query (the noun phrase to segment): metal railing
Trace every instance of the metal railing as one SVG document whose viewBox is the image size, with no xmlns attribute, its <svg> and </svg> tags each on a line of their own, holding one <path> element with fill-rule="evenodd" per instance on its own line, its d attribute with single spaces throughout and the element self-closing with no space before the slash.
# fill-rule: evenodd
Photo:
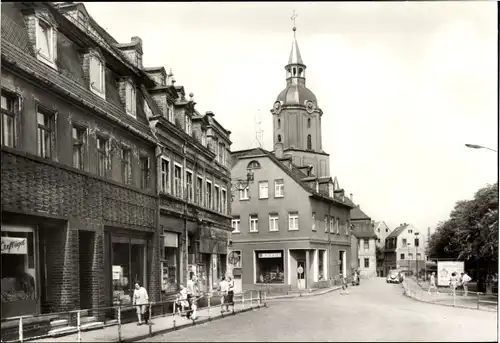
<svg viewBox="0 0 500 343">
<path fill-rule="evenodd" d="M 134 330 L 123 330 L 129 325 L 135 325 L 137 319 L 135 310 L 131 316 L 130 311 L 136 309 L 135 305 L 119 305 L 106 307 L 83 309 L 61 312 L 36 315 L 31 315 L 2 318 L 2 342 L 20 342 L 37 340 L 48 341 L 53 341 L 56 336 L 77 335 L 72 339 L 82 343 L 82 332 L 91 332 L 86 330 L 82 323 L 83 313 L 98 313 L 97 317 L 102 317 L 105 313 L 114 312 L 116 319 L 110 319 L 93 329 L 107 330 L 102 335 L 109 339 L 109 335 L 117 336 L 118 342 L 132 337 L 126 337 L 126 331 L 136 336 L 148 335 L 152 336 L 154 332 L 153 327 L 157 327 L 157 331 L 176 330 L 179 326 L 180 317 L 184 317 L 188 311 L 180 311 L 177 307 L 177 299 L 173 300 L 170 299 L 166 301 L 150 302 L 146 304 L 149 317 L 147 324 L 148 328 L 147 332 L 134 326 Z M 229 305 L 231 309 L 228 314 L 234 314 L 256 308 L 267 306 L 267 293 L 263 291 L 248 290 L 234 295 L 233 303 Z M 207 294 L 199 296 L 195 302 L 202 305 L 196 307 L 197 318 L 191 319 L 193 323 L 198 319 L 205 321 L 224 316 L 224 312 L 216 309 L 223 306 L 219 303 L 222 296 Z M 47 327 L 43 329 L 48 332 L 37 335 L 26 336 L 26 323 L 34 319 L 38 319 L 46 317 Z M 70 325 L 65 333 L 55 333 L 50 331 L 50 319 L 57 318 L 69 318 L 68 325 L 75 323 L 76 327 Z M 14 330 L 9 331 L 10 337 L 4 338 L 3 323 L 17 321 L 17 336 Z M 162 317 L 166 322 L 153 324 L 153 320 L 161 322 Z M 173 312 L 165 311 L 165 307 L 170 308 Z M 124 314 L 129 314 L 126 321 Z M 184 320 L 183 326 L 189 322 Z"/>
<path fill-rule="evenodd" d="M 466 296 L 465 294 L 465 290 L 456 290 L 454 291 L 448 287 L 440 287 L 431 289 L 425 287 L 413 280 L 405 279 L 402 284 L 406 295 L 411 298 L 421 301 L 448 306 L 473 309 L 482 310 L 497 311 L 498 305 L 498 300 L 497 295 L 490 295 L 480 292 L 468 291 Z"/>
</svg>

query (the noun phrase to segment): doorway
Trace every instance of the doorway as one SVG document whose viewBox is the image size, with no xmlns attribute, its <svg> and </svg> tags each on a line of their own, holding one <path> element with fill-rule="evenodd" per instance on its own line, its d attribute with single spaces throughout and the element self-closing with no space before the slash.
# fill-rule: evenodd
<svg viewBox="0 0 500 343">
<path fill-rule="evenodd" d="M 345 258 L 346 260 L 346 252 L 344 251 L 339 251 L 339 273 L 342 273 L 343 275 L 343 276 L 347 277 L 346 263 Z"/>
<path fill-rule="evenodd" d="M 93 280 L 93 267 L 94 245 L 93 243 L 95 234 L 94 232 L 80 230 L 79 233 L 79 272 L 80 294 L 80 309 L 88 309 L 92 308 L 92 297 L 94 293 L 92 288 Z"/>
<path fill-rule="evenodd" d="M 298 260 L 297 263 L 297 288 L 300 289 L 305 289 L 306 287 L 305 277 L 306 271 L 305 264 L 305 260 Z"/>
</svg>

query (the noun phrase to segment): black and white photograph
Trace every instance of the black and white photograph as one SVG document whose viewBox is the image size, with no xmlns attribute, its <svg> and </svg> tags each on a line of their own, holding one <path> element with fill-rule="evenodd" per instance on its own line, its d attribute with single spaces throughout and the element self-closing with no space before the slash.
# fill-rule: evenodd
<svg viewBox="0 0 500 343">
<path fill-rule="evenodd" d="M 1 342 L 449 342 L 498 342 L 499 179 L 499 3 L 495 1 L 433 1 L 234 2 L 1 2 Z"/>
</svg>

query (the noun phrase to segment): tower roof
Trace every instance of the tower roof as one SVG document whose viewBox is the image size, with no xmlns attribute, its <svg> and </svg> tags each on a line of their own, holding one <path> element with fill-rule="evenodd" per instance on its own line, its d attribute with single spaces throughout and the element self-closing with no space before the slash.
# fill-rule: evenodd
<svg viewBox="0 0 500 343">
<path fill-rule="evenodd" d="M 292 46 L 288 63 L 288 65 L 295 64 L 299 64 L 304 65 L 300 52 L 299 48 L 295 35 L 295 30 L 294 33 L 294 38 L 292 44 Z"/>
</svg>

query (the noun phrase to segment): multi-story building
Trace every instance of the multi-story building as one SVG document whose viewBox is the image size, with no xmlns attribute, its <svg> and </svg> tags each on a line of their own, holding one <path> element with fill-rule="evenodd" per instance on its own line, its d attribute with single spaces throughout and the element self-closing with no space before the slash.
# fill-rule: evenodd
<svg viewBox="0 0 500 343">
<path fill-rule="evenodd" d="M 131 43 L 120 44 L 95 22 L 81 3 L 6 3 L 1 4 L 2 142 L 2 318 L 28 314 L 46 313 L 130 303 L 135 281 L 145 285 L 152 300 L 161 300 L 161 291 L 172 293 L 186 276 L 187 264 L 197 264 L 189 269 L 200 274 L 207 283 L 224 269 L 224 257 L 231 228 L 227 197 L 230 185 L 229 152 L 229 133 L 214 118 L 212 112 L 201 116 L 194 108 L 194 100 L 185 100 L 184 88 L 158 76 L 155 70 L 142 65 L 142 41 L 134 36 Z M 15 280 L 21 276 L 28 281 L 22 289 Z M 115 314 L 95 311 L 93 315 L 99 318 Z"/>
<path fill-rule="evenodd" d="M 385 274 L 387 275 L 388 271 L 392 269 L 399 269 L 413 274 L 424 269 L 425 269 L 426 253 L 425 235 L 420 232 L 411 224 L 403 223 L 392 231 L 386 239 L 386 243 L 384 252 L 385 256 Z"/>
<path fill-rule="evenodd" d="M 374 222 L 374 231 L 377 236 L 376 250 L 377 250 L 376 260 L 377 266 L 377 275 L 383 277 L 385 274 L 385 255 L 384 251 L 385 249 L 385 242 L 387 237 L 392 231 L 384 221 Z"/>
<path fill-rule="evenodd" d="M 353 205 L 329 175 L 329 155 L 322 150 L 321 129 L 322 112 L 315 96 L 305 85 L 305 65 L 302 60 L 297 42 L 294 36 L 289 61 L 285 67 L 287 87 L 278 95 L 272 111 L 274 130 L 273 134 L 274 151 L 270 152 L 261 148 L 232 152 L 232 174 L 234 178 L 246 175 L 248 171 L 253 172 L 254 183 L 239 190 L 232 203 L 233 247 L 238 265 L 233 271 L 238 288 L 255 289 L 263 286 L 299 289 L 316 287 L 320 281 L 338 277 L 339 273 L 350 274 L 350 211 Z"/>
<path fill-rule="evenodd" d="M 356 247 L 358 262 L 358 268 L 361 277 L 372 277 L 377 275 L 376 270 L 376 241 L 377 237 L 374 232 L 371 218 L 362 211 L 358 205 L 351 210 L 352 233 L 356 238 Z"/>
</svg>

